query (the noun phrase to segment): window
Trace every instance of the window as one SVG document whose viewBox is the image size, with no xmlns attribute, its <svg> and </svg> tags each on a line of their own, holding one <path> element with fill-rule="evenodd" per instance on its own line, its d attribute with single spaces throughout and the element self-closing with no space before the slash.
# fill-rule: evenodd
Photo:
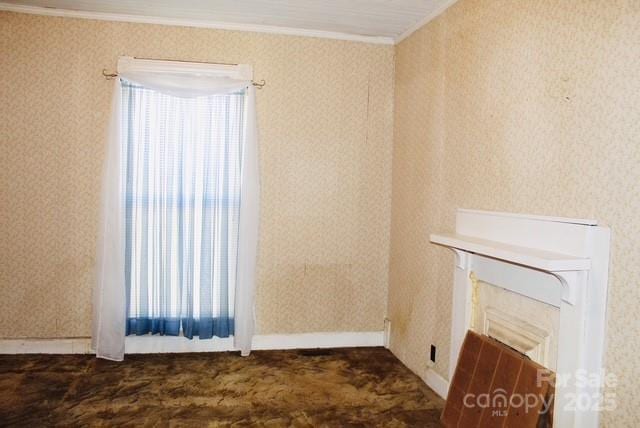
<svg viewBox="0 0 640 428">
<path fill-rule="evenodd" d="M 127 300 L 126 334 L 163 334 L 205 338 L 230 336 L 234 331 L 234 298 L 236 278 L 244 110 L 245 92 L 189 98 L 177 97 L 123 81 L 121 113 L 121 174 L 125 195 L 125 276 Z"/>
</svg>

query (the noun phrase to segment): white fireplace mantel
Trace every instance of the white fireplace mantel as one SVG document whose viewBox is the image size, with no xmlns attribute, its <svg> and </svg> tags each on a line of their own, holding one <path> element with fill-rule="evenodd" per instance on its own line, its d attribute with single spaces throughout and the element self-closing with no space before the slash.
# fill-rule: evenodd
<svg viewBox="0 0 640 428">
<path fill-rule="evenodd" d="M 591 260 L 588 258 L 579 257 L 531 248 L 516 246 L 494 241 L 456 234 L 432 234 L 430 238 L 433 243 L 439 244 L 466 252 L 479 254 L 546 271 L 581 271 L 590 269 Z"/>
<path fill-rule="evenodd" d="M 453 288 L 451 346 L 449 379 L 453 374 L 464 337 L 471 324 L 472 302 L 471 272 L 479 279 L 533 299 L 555 306 L 560 309 L 557 373 L 569 381 L 565 384 L 556 384 L 554 425 L 561 427 L 597 427 L 599 415 L 594 406 L 574 406 L 576 400 L 597 400 L 601 392 L 600 388 L 592 383 L 586 385 L 579 382 L 580 374 L 602 375 L 603 362 L 610 231 L 593 220 L 537 216 L 459 209 L 457 213 L 455 234 L 431 234 L 432 243 L 449 247 L 456 254 Z"/>
</svg>

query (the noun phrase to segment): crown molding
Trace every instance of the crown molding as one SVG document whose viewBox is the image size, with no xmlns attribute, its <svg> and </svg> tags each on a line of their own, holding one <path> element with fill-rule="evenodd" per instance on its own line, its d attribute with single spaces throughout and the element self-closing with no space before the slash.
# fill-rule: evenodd
<svg viewBox="0 0 640 428">
<path fill-rule="evenodd" d="M 425 25 L 443 13 L 447 9 L 459 0 L 448 0 L 443 3 L 437 8 L 394 39 L 394 44 L 398 44 L 405 39 Z"/>
<path fill-rule="evenodd" d="M 264 25 L 210 21 L 211 20 L 197 20 L 176 18 L 94 12 L 13 4 L 0 2 L 0 11 L 7 11 L 21 13 L 51 16 L 109 21 L 141 23 L 163 25 L 193 27 L 235 31 L 251 32 L 308 37 L 331 39 L 376 44 L 393 45 L 395 40 L 391 37 L 371 36 L 326 31 Z"/>
</svg>

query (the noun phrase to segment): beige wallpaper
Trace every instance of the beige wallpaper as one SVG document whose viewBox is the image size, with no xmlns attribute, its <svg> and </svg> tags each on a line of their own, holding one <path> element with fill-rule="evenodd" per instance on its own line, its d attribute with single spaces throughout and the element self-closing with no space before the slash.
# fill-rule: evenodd
<svg viewBox="0 0 640 428">
<path fill-rule="evenodd" d="M 103 158 L 103 137 L 106 126 L 112 86 L 100 76 L 102 68 L 114 69 L 118 55 L 187 60 L 252 63 L 256 79 L 266 79 L 267 85 L 257 97 L 261 141 L 262 213 L 257 310 L 257 324 L 259 333 L 382 330 L 386 302 L 390 211 L 393 89 L 393 47 L 332 40 L 138 24 L 94 21 L 0 13 L 0 337 L 61 337 L 89 335 L 100 176 Z"/>
<path fill-rule="evenodd" d="M 606 427 L 640 427 L 640 357 L 640 318 L 637 313 L 640 299 L 640 2 L 603 0 L 508 1 L 462 0 L 396 47 L 395 119 L 389 313 L 392 323 L 392 350 L 411 368 L 421 374 L 426 373 L 429 343 L 437 344 L 439 357 L 434 369 L 443 376 L 447 374 L 453 255 L 428 243 L 429 233 L 453 229 L 455 209 L 459 207 L 597 219 L 613 229 L 608 318 L 607 368 L 621 380 L 615 391 L 618 410 L 605 415 Z"/>
</svg>

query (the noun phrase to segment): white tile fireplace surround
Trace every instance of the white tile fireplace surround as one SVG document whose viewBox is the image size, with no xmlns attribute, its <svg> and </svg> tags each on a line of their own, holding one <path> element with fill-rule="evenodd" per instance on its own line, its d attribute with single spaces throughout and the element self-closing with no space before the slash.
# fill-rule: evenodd
<svg viewBox="0 0 640 428">
<path fill-rule="evenodd" d="M 590 428 L 599 425 L 598 400 L 602 391 L 597 382 L 584 382 L 585 376 L 589 379 L 598 379 L 603 373 L 603 361 L 610 232 L 608 228 L 599 226 L 592 220 L 547 217 L 458 209 L 455 234 L 431 234 L 431 242 L 451 248 L 456 255 L 454 272 L 450 367 L 449 380 L 453 374 L 464 335 L 473 323 L 474 297 L 478 282 L 494 285 L 559 310 L 557 333 L 557 359 L 554 364 L 544 364 L 555 369 L 559 379 L 556 385 L 554 426 L 565 428 L 571 427 Z M 491 323 L 483 332 L 505 334 L 526 347 L 531 346 L 532 359 L 544 359 L 544 347 L 539 347 L 547 333 L 541 332 L 538 341 L 535 329 L 522 329 L 522 318 L 510 325 L 509 318 L 498 312 L 489 313 Z"/>
</svg>

